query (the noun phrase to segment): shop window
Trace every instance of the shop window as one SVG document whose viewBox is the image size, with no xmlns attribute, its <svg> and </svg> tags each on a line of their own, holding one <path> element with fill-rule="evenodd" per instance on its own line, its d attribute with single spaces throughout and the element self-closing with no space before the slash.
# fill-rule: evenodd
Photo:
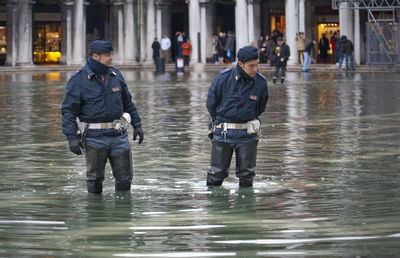
<svg viewBox="0 0 400 258">
<path fill-rule="evenodd" d="M 5 63 L 6 55 L 7 44 L 6 37 L 6 26 L 0 26 L 0 64 L 4 65 L 3 64 Z"/>
<path fill-rule="evenodd" d="M 36 23 L 34 30 L 34 40 L 33 45 L 34 49 L 33 58 L 34 63 L 38 64 L 43 63 L 59 63 L 61 59 L 61 50 L 60 46 L 61 38 L 61 25 L 58 23 Z"/>
<path fill-rule="evenodd" d="M 340 27 L 338 23 L 322 23 L 318 24 L 318 45 L 322 36 L 322 34 L 325 34 L 329 41 L 329 44 L 331 38 L 334 34 L 336 32 L 340 30 Z M 328 52 L 329 55 L 332 55 L 332 46 L 330 43 L 330 49 Z M 319 49 L 318 52 L 319 54 Z"/>
<path fill-rule="evenodd" d="M 271 15 L 270 21 L 271 23 L 271 31 L 275 31 L 275 30 L 279 32 L 280 34 L 284 34 L 285 32 L 285 16 L 283 15 Z"/>
</svg>

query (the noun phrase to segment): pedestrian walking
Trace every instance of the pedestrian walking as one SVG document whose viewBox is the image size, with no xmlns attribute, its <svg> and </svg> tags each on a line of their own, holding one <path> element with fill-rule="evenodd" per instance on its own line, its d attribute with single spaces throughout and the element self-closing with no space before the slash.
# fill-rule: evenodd
<svg viewBox="0 0 400 258">
<path fill-rule="evenodd" d="M 151 47 L 152 47 L 153 51 L 153 59 L 156 64 L 156 58 L 157 60 L 160 56 L 160 49 L 161 47 L 159 42 L 158 41 L 157 37 L 155 37 Z"/>
<path fill-rule="evenodd" d="M 335 31 L 333 36 L 331 37 L 330 42 L 330 43 L 332 47 L 332 63 L 334 64 L 338 62 L 337 53 L 337 48 L 336 44 L 337 46 L 338 37 L 338 33 L 339 32 Z"/>
<path fill-rule="evenodd" d="M 342 35 L 337 45 L 338 51 L 337 51 L 339 56 L 340 54 L 339 61 L 339 71 L 342 71 L 342 65 L 344 58 L 346 61 L 346 68 L 347 70 L 351 69 L 354 70 L 354 58 L 353 54 L 354 48 L 353 44 L 349 39 L 348 40 L 346 35 Z M 349 65 L 350 62 L 350 67 Z"/>
<path fill-rule="evenodd" d="M 290 54 L 290 50 L 289 46 L 285 43 L 281 37 L 280 37 L 278 38 L 277 39 L 277 46 L 275 50 L 275 62 L 274 60 L 275 66 L 275 71 L 273 75 L 273 83 L 275 84 L 278 77 L 280 72 L 281 84 L 283 84 L 284 83 L 287 61 L 289 58 Z"/>
<path fill-rule="evenodd" d="M 214 35 L 211 43 L 213 51 L 213 62 L 214 64 L 218 64 L 219 63 L 218 58 L 218 51 L 217 47 L 218 41 L 218 36 L 216 35 Z"/>
<path fill-rule="evenodd" d="M 330 48 L 329 44 L 329 40 L 326 37 L 324 33 L 323 33 L 319 43 L 320 56 L 323 61 L 323 63 L 326 63 L 328 56 L 328 51 Z"/>
<path fill-rule="evenodd" d="M 304 53 L 306 43 L 306 39 L 304 33 L 305 32 L 301 32 L 296 36 L 297 46 L 298 60 L 298 64 L 300 64 L 304 63 L 304 58 L 305 60 Z"/>
<path fill-rule="evenodd" d="M 253 184 L 253 179 L 255 175 L 257 147 L 258 141 L 261 135 L 261 130 L 259 116 L 265 111 L 268 98 L 268 93 L 267 82 L 265 78 L 261 73 L 257 72 L 258 66 L 258 49 L 250 46 L 246 46 L 238 50 L 237 54 L 238 62 L 235 67 L 224 70 L 219 73 L 212 83 L 209 89 L 206 104 L 209 113 L 213 121 L 210 125 L 210 131 L 209 136 L 212 140 L 211 157 L 211 168 L 207 174 L 207 186 L 211 188 L 222 185 L 223 181 L 227 177 L 233 153 L 235 150 L 236 162 L 236 175 L 239 179 L 239 187 L 251 187 Z"/>
<path fill-rule="evenodd" d="M 182 56 L 182 50 L 181 46 L 184 41 L 182 34 L 180 31 L 177 31 L 174 38 L 173 45 L 173 49 L 172 47 L 173 53 L 173 61 L 175 62 L 177 59 L 178 58 Z"/>
<path fill-rule="evenodd" d="M 130 191 L 133 173 L 131 151 L 127 130 L 130 123 L 134 129 L 133 141 L 139 136 L 139 145 L 143 141 L 144 135 L 141 125 L 141 119 L 122 75 L 120 71 L 111 65 L 113 57 L 112 53 L 113 49 L 111 43 L 107 41 L 96 40 L 89 45 L 89 55 L 86 65 L 72 75 L 65 89 L 65 98 L 62 104 L 62 129 L 69 142 L 69 148 L 75 155 L 82 155 L 82 148 L 84 148 L 87 168 L 87 189 L 89 193 L 101 194 L 102 190 L 102 183 L 105 175 L 105 164 L 109 158 L 113 175 L 115 179 L 115 191 Z M 78 129 L 77 117 L 80 121 L 79 134 Z"/>
<path fill-rule="evenodd" d="M 226 54 L 225 47 L 226 39 L 224 37 L 224 33 L 220 31 L 217 43 L 217 47 L 218 57 L 219 63 L 222 64 L 224 63 L 224 58 Z"/>
<path fill-rule="evenodd" d="M 166 33 L 164 33 L 161 40 L 161 54 L 162 56 L 165 60 L 165 64 L 168 64 L 169 62 L 169 58 L 171 45 L 171 41 L 168 37 Z"/>
<path fill-rule="evenodd" d="M 234 62 L 235 60 L 235 41 L 234 36 L 232 32 L 233 31 L 228 31 L 228 36 L 226 40 L 225 45 L 226 56 L 228 57 L 230 62 Z"/>
<path fill-rule="evenodd" d="M 266 50 L 267 58 L 270 62 L 270 65 L 271 67 L 275 65 L 275 54 L 276 46 L 277 46 L 275 42 L 272 38 L 272 36 L 268 38 Z"/>
<path fill-rule="evenodd" d="M 184 58 L 185 65 L 189 65 L 190 55 L 192 50 L 192 46 L 188 37 L 183 44 L 182 42 L 181 50 L 182 48 L 182 55 Z"/>
<path fill-rule="evenodd" d="M 348 69 L 354 70 L 354 55 L 353 57 L 354 46 L 351 40 L 347 39 L 343 44 L 343 50 L 344 56 L 346 63 L 346 70 L 350 70 Z"/>
<path fill-rule="evenodd" d="M 315 45 L 317 44 L 316 40 L 313 40 L 306 45 L 304 53 L 304 63 L 302 71 L 305 72 L 309 70 L 311 63 L 311 55 Z"/>
</svg>

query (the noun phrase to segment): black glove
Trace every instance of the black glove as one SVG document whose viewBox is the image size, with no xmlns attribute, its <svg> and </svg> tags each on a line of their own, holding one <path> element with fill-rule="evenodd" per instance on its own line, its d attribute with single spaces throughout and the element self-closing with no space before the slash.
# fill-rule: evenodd
<svg viewBox="0 0 400 258">
<path fill-rule="evenodd" d="M 83 148 L 81 143 L 79 139 L 72 139 L 70 140 L 69 141 L 69 145 L 70 151 L 77 155 L 82 155 L 81 147 L 82 148 Z"/>
<path fill-rule="evenodd" d="M 139 140 L 138 143 L 140 144 L 142 143 L 144 138 L 144 134 L 143 130 L 141 126 L 136 126 L 138 127 L 134 127 L 133 140 L 134 141 L 136 140 L 137 136 L 139 136 Z"/>
<path fill-rule="evenodd" d="M 208 133 L 208 137 L 211 141 L 213 139 L 214 123 L 212 122 L 210 122 L 208 126 L 208 131 L 209 129 Z"/>
</svg>

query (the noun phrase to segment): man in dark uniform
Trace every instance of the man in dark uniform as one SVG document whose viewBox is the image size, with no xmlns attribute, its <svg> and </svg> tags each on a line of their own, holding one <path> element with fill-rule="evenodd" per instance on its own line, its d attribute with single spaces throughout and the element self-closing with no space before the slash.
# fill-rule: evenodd
<svg viewBox="0 0 400 258">
<path fill-rule="evenodd" d="M 209 136 L 212 140 L 211 161 L 211 168 L 208 172 L 207 177 L 207 186 L 210 188 L 221 185 L 227 176 L 233 152 L 235 150 L 236 160 L 236 175 L 239 179 L 239 187 L 251 187 L 255 174 L 257 147 L 258 141 L 261 135 L 260 121 L 259 117 L 265 110 L 268 99 L 268 91 L 266 79 L 262 74 L 257 72 L 259 59 L 258 51 L 255 47 L 249 46 L 245 46 L 237 52 L 238 63 L 236 67 L 227 69 L 220 72 L 214 80 L 209 90 L 206 105 L 213 122 Z"/>
<path fill-rule="evenodd" d="M 111 66 L 113 49 L 111 43 L 107 41 L 96 40 L 89 45 L 89 55 L 86 65 L 71 76 L 65 90 L 65 97 L 62 107 L 62 123 L 63 131 L 69 142 L 70 151 L 78 155 L 82 154 L 81 147 L 86 150 L 85 154 L 87 169 L 87 192 L 99 194 L 102 192 L 102 185 L 106 163 L 109 158 L 115 180 L 115 190 L 120 191 L 129 191 L 133 174 L 130 143 L 128 138 L 127 127 L 131 124 L 134 129 L 134 142 L 139 135 L 139 144 L 143 142 L 144 135 L 141 125 L 141 119 L 122 75 L 119 70 Z M 80 135 L 76 134 L 80 128 Z M 76 122 L 79 117 L 79 123 Z"/>
<path fill-rule="evenodd" d="M 273 83 L 275 84 L 277 79 L 279 76 L 279 70 L 281 73 L 281 84 L 284 83 L 287 61 L 289 58 L 290 54 L 290 50 L 289 46 L 284 43 L 282 37 L 278 37 L 277 40 L 277 45 L 275 53 L 275 70 L 273 76 Z"/>
</svg>

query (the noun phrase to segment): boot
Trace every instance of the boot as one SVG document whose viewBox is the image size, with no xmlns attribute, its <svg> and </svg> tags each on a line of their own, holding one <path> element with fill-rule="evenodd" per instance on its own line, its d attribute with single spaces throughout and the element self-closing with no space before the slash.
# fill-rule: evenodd
<svg viewBox="0 0 400 258">
<path fill-rule="evenodd" d="M 277 79 L 275 78 L 273 78 L 273 84 L 276 84 Z"/>
<path fill-rule="evenodd" d="M 229 168 L 231 161 L 233 152 L 233 148 L 227 143 L 220 141 L 212 141 L 211 162 L 211 168 L 208 172 L 207 177 L 207 186 L 210 188 L 222 185 L 224 179 L 228 176 L 229 172 Z"/>
<path fill-rule="evenodd" d="M 104 175 L 105 167 L 107 161 L 109 150 L 104 148 L 97 148 L 86 144 L 86 154 L 85 152 L 87 171 L 87 188 L 89 193 L 99 194 L 102 193 L 102 183 L 104 179 Z"/>
<path fill-rule="evenodd" d="M 252 187 L 253 181 L 254 175 L 255 177 L 256 162 L 257 148 L 258 140 L 254 140 L 243 143 L 235 150 L 236 162 L 236 175 L 239 179 L 239 187 Z"/>
<path fill-rule="evenodd" d="M 285 79 L 283 78 L 281 78 L 281 84 L 283 84 Z"/>
<path fill-rule="evenodd" d="M 131 183 L 133 175 L 132 162 L 131 154 L 131 150 L 129 147 L 129 149 L 118 154 L 110 157 L 110 162 L 112 169 L 113 175 L 115 179 L 115 190 L 118 191 L 129 191 L 131 188 Z"/>
</svg>

